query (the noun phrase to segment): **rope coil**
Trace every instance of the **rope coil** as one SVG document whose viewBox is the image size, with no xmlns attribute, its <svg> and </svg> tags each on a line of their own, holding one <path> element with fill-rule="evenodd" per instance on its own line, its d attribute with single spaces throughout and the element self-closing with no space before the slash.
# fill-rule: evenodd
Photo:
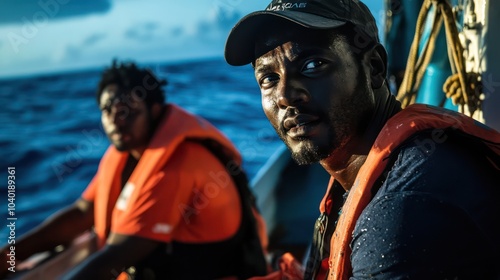
<svg viewBox="0 0 500 280">
<path fill-rule="evenodd" d="M 436 40 L 444 21 L 445 28 L 448 56 L 453 74 L 446 81 L 443 86 L 446 97 L 451 99 L 454 104 L 460 104 L 463 112 L 466 105 L 471 116 L 481 107 L 480 92 L 482 87 L 479 73 L 466 73 L 464 53 L 464 49 L 460 41 L 458 29 L 456 25 L 456 18 L 452 8 L 447 0 L 425 0 L 423 4 L 416 23 L 416 30 L 409 54 L 404 77 L 398 92 L 397 98 L 401 103 L 403 108 L 414 103 L 425 72 L 434 52 Z M 420 55 L 418 55 L 419 45 L 422 39 L 425 24 L 429 16 L 430 11 L 433 6 L 435 11 L 430 35 L 424 46 Z"/>
</svg>

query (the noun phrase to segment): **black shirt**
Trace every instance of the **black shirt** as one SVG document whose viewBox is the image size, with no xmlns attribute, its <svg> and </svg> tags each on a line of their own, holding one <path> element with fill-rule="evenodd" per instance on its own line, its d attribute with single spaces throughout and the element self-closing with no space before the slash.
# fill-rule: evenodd
<svg viewBox="0 0 500 280">
<path fill-rule="evenodd" d="M 500 279 L 500 171 L 492 166 L 491 161 L 499 158 L 485 157 L 484 148 L 463 136 L 451 135 L 442 143 L 430 142 L 428 135 L 422 134 L 408 140 L 391 159 L 395 162 L 388 170 L 372 200 L 362 213 L 356 224 L 351 245 L 352 250 L 351 261 L 353 269 L 352 279 Z"/>
</svg>

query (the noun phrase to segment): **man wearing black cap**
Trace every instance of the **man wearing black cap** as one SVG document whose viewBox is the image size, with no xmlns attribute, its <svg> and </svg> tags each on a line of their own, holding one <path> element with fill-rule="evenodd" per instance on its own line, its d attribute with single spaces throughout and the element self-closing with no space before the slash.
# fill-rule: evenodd
<svg viewBox="0 0 500 280">
<path fill-rule="evenodd" d="M 282 265 L 281 270 L 266 278 L 345 279 L 499 279 L 500 249 L 500 205 L 498 201 L 500 194 L 500 133 L 458 113 L 424 105 L 414 105 L 402 110 L 400 104 L 389 92 L 386 79 L 386 51 L 379 41 L 377 28 L 372 14 L 362 2 L 354 0 L 321 0 L 284 1 L 274 0 L 265 10 L 252 13 L 240 20 L 232 30 L 226 42 L 225 57 L 229 64 L 237 66 L 252 63 L 261 92 L 263 110 L 278 134 L 288 147 L 298 164 L 319 162 L 332 177 L 320 206 L 321 214 L 316 224 L 310 256 L 304 266 L 305 274 L 291 266 Z"/>
</svg>

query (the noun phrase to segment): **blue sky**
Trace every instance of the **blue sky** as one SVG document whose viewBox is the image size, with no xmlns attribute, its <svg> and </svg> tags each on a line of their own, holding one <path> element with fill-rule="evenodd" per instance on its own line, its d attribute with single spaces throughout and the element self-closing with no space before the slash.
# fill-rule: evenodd
<svg viewBox="0 0 500 280">
<path fill-rule="evenodd" d="M 247 13 L 264 8 L 270 1 L 252 0 L 194 0 L 190 1 L 156 0 L 21 0 L 2 0 L 0 11 L 0 77 L 5 77 L 43 73 L 102 66 L 109 64 L 112 58 L 129 59 L 141 62 L 154 62 L 193 59 L 204 57 L 222 56 L 224 43 L 229 30 L 236 21 Z M 383 0 L 369 0 L 364 1 L 376 10 L 381 8 Z M 381 15 L 376 13 L 375 17 L 379 20 Z"/>
</svg>

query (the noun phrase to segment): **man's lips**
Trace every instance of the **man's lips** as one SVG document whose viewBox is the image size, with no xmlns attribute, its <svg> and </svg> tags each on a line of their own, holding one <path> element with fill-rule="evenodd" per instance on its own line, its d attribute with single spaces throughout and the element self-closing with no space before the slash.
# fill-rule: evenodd
<svg viewBox="0 0 500 280">
<path fill-rule="evenodd" d="M 315 116 L 306 114 L 300 114 L 290 118 L 286 118 L 283 123 L 283 126 L 287 134 L 291 137 L 297 137 L 306 136 L 310 133 L 313 126 L 317 124 L 319 118 Z"/>
<path fill-rule="evenodd" d="M 117 140 L 125 141 L 129 139 L 130 138 L 130 134 L 126 132 L 118 132 L 116 131 L 111 134 L 111 138 Z"/>
<path fill-rule="evenodd" d="M 315 116 L 306 114 L 299 114 L 293 117 L 286 118 L 283 123 L 283 126 L 285 129 L 287 131 L 291 129 L 306 125 L 313 122 L 317 121 L 319 118 Z"/>
</svg>

